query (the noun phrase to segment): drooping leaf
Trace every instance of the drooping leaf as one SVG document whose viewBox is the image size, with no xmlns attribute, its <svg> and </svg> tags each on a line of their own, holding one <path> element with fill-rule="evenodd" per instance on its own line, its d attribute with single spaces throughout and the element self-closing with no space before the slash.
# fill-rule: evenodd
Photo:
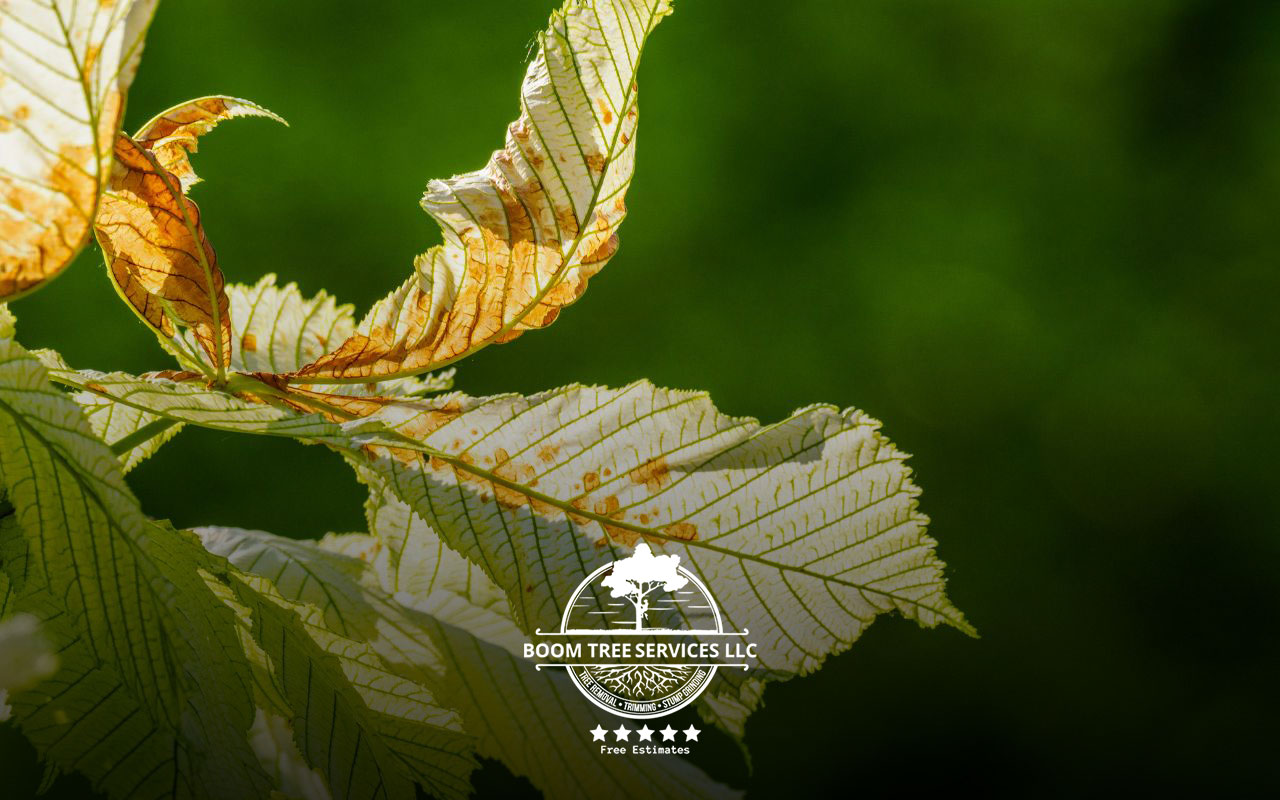
<svg viewBox="0 0 1280 800">
<path fill-rule="evenodd" d="M 262 117 L 287 125 L 284 119 L 270 111 L 250 101 L 227 96 L 208 96 L 187 101 L 162 112 L 143 126 L 133 138 L 136 143 L 154 155 L 161 168 L 178 178 L 183 194 L 202 179 L 195 174 L 188 156 L 198 150 L 198 137 L 210 131 L 223 121 L 239 117 Z"/>
<path fill-rule="evenodd" d="M 520 117 L 509 126 L 505 143 L 482 170 L 430 183 L 421 205 L 441 226 L 445 242 L 416 258 L 414 276 L 373 307 L 352 336 L 336 350 L 300 370 L 300 378 L 326 382 L 360 382 L 427 371 L 456 360 L 490 343 L 508 341 L 525 330 L 545 326 L 585 291 L 588 279 L 602 268 L 619 246 L 615 231 L 625 215 L 624 196 L 633 174 L 637 117 L 635 77 L 644 40 L 670 9 L 669 0 L 570 0 L 552 18 L 522 84 Z"/>
<path fill-rule="evenodd" d="M 15 716 L 28 734 L 60 768 L 84 770 L 100 787 L 116 790 L 155 779 L 155 775 L 114 775 L 95 753 L 113 755 L 117 766 L 140 740 L 125 720 L 172 742 L 166 761 L 151 764 L 165 773 L 131 796 L 249 797 L 264 794 L 268 782 L 246 742 L 254 711 L 248 671 L 235 636 L 235 621 L 229 609 L 207 588 L 205 575 L 216 576 L 224 564 L 205 552 L 191 536 L 147 520 L 125 484 L 115 455 L 97 439 L 76 403 L 49 384 L 42 365 L 12 340 L 12 319 L 0 319 L 0 471 L 24 541 L 21 570 L 15 574 L 7 555 L 4 568 L 19 586 L 13 609 L 35 614 L 48 626 L 56 616 L 65 620 L 67 636 L 84 650 L 73 658 L 59 647 L 65 666 L 52 680 L 74 682 L 25 708 L 14 698 Z M 97 691 L 121 698 L 116 728 L 103 729 L 94 709 L 106 700 Z"/>
<path fill-rule="evenodd" d="M 458 714 L 442 707 L 433 690 L 441 656 L 392 600 L 359 584 L 360 563 L 297 542 L 254 531 L 211 527 L 198 532 L 207 547 L 248 572 L 235 583 L 237 597 L 252 610 L 254 637 L 273 663 L 277 691 L 287 700 L 296 739 L 304 757 L 324 775 L 335 797 L 414 797 L 413 784 L 420 781 L 435 797 L 466 797 L 469 793 L 474 741 L 463 733 Z"/>
<path fill-rule="evenodd" d="M 129 88 L 157 0 L 121 0 L 113 3 L 64 0 L 23 0 L 0 4 L 0 298 L 10 298 L 32 291 L 59 273 L 86 244 L 112 162 L 112 150 Z"/>
<path fill-rule="evenodd" d="M 216 255 L 203 229 L 198 206 L 184 195 L 179 178 L 162 167 L 154 154 L 127 136 L 119 135 L 115 144 L 115 168 L 108 191 L 103 195 L 94 228 L 116 289 L 142 319 L 166 340 L 173 342 L 178 324 L 189 327 L 208 361 L 186 352 L 187 366 L 207 364 L 210 375 L 222 380 L 231 356 L 231 331 L 229 305 Z"/>
</svg>

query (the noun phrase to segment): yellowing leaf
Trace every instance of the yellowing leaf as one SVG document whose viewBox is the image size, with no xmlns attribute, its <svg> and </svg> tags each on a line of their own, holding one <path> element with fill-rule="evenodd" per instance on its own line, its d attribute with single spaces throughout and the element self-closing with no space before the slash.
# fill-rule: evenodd
<svg viewBox="0 0 1280 800">
<path fill-rule="evenodd" d="M 459 359 L 493 342 L 509 341 L 524 330 L 546 326 L 585 291 L 588 279 L 602 268 L 619 246 L 615 231 L 625 215 L 624 195 L 633 175 L 637 116 L 635 78 L 642 46 L 661 18 L 670 12 L 670 0 L 601 0 L 589 3 L 572 0 L 553 16 L 521 86 L 521 115 L 508 129 L 505 144 L 482 170 L 430 183 L 421 205 L 441 226 L 445 242 L 417 258 L 414 276 L 373 307 L 352 336 L 333 352 L 300 370 L 299 376 L 318 382 L 359 382 L 426 371 Z"/>
<path fill-rule="evenodd" d="M 191 328 L 212 369 L 212 377 L 223 378 L 231 353 L 231 331 L 229 305 L 216 255 L 203 230 L 197 205 L 184 196 L 180 180 L 162 167 L 152 153 L 125 135 L 118 136 L 115 147 L 116 166 L 109 191 L 103 196 L 95 227 L 114 284 L 142 319 L 165 338 L 173 340 L 178 322 Z"/>
<path fill-rule="evenodd" d="M 161 167 L 178 178 L 184 193 L 193 185 L 201 181 L 192 168 L 189 159 L 189 154 L 198 151 L 197 138 L 215 127 L 222 121 L 238 117 L 253 116 L 267 118 L 288 125 L 280 116 L 250 101 L 226 96 L 209 96 L 188 101 L 159 114 L 145 125 L 133 138 L 136 142 L 154 155 Z"/>
<path fill-rule="evenodd" d="M 333 346 L 350 336 L 354 327 L 351 304 L 337 304 L 335 298 L 322 291 L 312 297 L 304 297 L 295 283 L 277 286 L 275 275 L 268 274 L 252 286 L 232 284 L 225 288 L 229 298 L 233 334 L 230 367 L 238 372 L 273 374 L 290 373 L 319 357 Z M 452 386 L 453 369 L 448 369 L 428 376 L 399 378 L 368 384 L 355 384 L 331 387 L 333 393 L 355 395 L 407 396 L 445 390 Z"/>
<path fill-rule="evenodd" d="M 61 271 L 86 244 L 109 169 L 126 93 L 134 75 L 145 32 L 156 7 L 156 0 L 97 2 L 63 0 L 0 2 L 0 298 L 10 298 L 34 290 Z"/>
</svg>

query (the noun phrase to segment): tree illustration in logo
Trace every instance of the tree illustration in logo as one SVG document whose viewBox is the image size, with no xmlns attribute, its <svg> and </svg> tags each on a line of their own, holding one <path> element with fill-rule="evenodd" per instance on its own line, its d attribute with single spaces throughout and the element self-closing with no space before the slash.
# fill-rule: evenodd
<svg viewBox="0 0 1280 800">
<path fill-rule="evenodd" d="M 654 556 L 646 543 L 640 543 L 632 556 L 615 562 L 609 575 L 601 581 L 601 585 L 611 590 L 611 598 L 624 598 L 632 604 L 636 612 L 634 625 L 636 631 L 645 630 L 644 620 L 650 606 L 649 595 L 660 589 L 670 592 L 683 588 L 689 581 L 678 572 L 679 557 L 675 555 Z"/>
</svg>

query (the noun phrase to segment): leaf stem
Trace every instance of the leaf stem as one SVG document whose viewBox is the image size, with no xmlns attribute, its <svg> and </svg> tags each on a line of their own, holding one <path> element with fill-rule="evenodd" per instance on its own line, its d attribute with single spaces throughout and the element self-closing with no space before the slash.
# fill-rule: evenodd
<svg viewBox="0 0 1280 800">
<path fill-rule="evenodd" d="M 176 425 L 182 424 L 176 420 L 168 418 L 158 418 L 132 433 L 125 436 L 109 446 L 114 455 L 120 456 L 148 441 L 162 434 Z"/>
</svg>

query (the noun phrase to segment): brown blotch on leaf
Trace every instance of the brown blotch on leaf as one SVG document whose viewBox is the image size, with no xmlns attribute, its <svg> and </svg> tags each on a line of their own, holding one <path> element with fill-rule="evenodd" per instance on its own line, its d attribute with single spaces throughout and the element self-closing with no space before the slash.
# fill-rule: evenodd
<svg viewBox="0 0 1280 800">
<path fill-rule="evenodd" d="M 588 472 L 583 475 L 582 482 L 583 490 L 588 493 L 594 491 L 600 487 L 600 479 L 597 473 L 593 472 Z"/>
<path fill-rule="evenodd" d="M 690 523 L 684 522 L 679 522 L 662 528 L 663 532 L 674 538 L 687 541 L 691 541 L 696 539 L 698 534 L 698 530 L 696 526 Z"/>
<path fill-rule="evenodd" d="M 249 352 L 256 352 L 257 348 L 257 342 L 256 335 L 252 333 L 245 333 L 242 338 L 241 347 L 242 351 Z"/>
<path fill-rule="evenodd" d="M 670 483 L 670 472 L 665 456 L 660 456 L 631 471 L 629 476 L 633 483 L 645 486 L 651 494 L 657 492 Z"/>
<path fill-rule="evenodd" d="M 560 450 L 560 446 L 548 444 L 543 446 L 538 450 L 537 457 L 545 463 L 553 463 L 555 460 Z"/>
</svg>

